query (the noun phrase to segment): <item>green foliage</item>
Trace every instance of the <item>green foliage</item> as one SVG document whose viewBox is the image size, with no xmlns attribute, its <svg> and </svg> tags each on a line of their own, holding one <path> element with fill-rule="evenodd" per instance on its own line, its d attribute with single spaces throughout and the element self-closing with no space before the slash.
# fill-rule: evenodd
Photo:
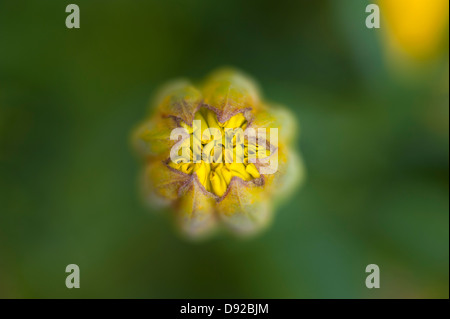
<svg viewBox="0 0 450 319">
<path fill-rule="evenodd" d="M 448 297 L 449 238 L 448 199 L 448 48 L 428 71 L 407 84 L 393 74 L 384 60 L 381 38 L 373 30 L 363 29 L 365 14 L 356 2 L 317 1 L 261 2 L 227 1 L 218 5 L 213 1 L 80 1 L 81 29 L 65 29 L 65 3 L 52 1 L 1 1 L 0 6 L 0 297 L 44 297 L 251 298 Z M 300 145 L 307 172 L 306 183 L 299 193 L 281 207 L 271 228 L 260 237 L 244 241 L 223 236 L 206 243 L 191 244 L 176 236 L 169 221 L 147 211 L 138 199 L 137 166 L 128 142 L 131 127 L 145 115 L 149 97 L 159 84 L 176 77 L 198 78 L 221 65 L 233 65 L 258 78 L 266 98 L 291 107 L 301 125 Z M 72 262 L 81 267 L 81 290 L 65 289 L 65 267 Z M 365 289 L 365 267 L 372 262 L 381 266 L 381 289 Z"/>
</svg>

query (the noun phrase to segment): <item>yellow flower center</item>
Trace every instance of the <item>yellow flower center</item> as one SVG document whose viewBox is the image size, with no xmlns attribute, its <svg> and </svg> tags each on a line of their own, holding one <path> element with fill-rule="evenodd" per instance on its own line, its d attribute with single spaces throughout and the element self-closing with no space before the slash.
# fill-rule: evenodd
<svg viewBox="0 0 450 319">
<path fill-rule="evenodd" d="M 222 123 L 218 121 L 216 113 L 209 109 L 202 108 L 195 114 L 193 127 L 183 122 L 180 124 L 190 133 L 190 138 L 185 140 L 178 152 L 178 156 L 176 161 L 169 161 L 169 166 L 182 172 L 191 175 L 195 173 L 199 181 L 207 191 L 215 194 L 220 197 L 224 195 L 233 177 L 238 177 L 245 181 L 249 181 L 260 177 L 260 173 L 255 165 L 249 162 L 249 158 L 255 158 L 257 153 L 261 155 L 261 148 L 266 157 L 270 152 L 263 146 L 257 144 L 256 140 L 250 140 L 242 135 L 234 134 L 236 129 L 240 129 L 245 130 L 249 124 L 242 113 L 237 114 L 226 121 Z M 195 154 L 201 154 L 201 157 L 194 158 Z M 196 124 L 201 122 L 201 126 Z"/>
</svg>

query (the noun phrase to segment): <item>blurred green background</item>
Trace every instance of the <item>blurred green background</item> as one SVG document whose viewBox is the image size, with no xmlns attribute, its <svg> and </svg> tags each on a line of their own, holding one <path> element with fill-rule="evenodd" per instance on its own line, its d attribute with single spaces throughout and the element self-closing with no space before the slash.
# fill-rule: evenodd
<svg viewBox="0 0 450 319">
<path fill-rule="evenodd" d="M 405 71 L 397 70 L 389 61 L 382 29 L 366 29 L 365 1 L 145 1 L 75 1 L 81 9 L 81 29 L 66 29 L 65 1 L 0 1 L 0 298 L 120 298 L 449 298 L 449 176 L 448 39 L 433 58 Z M 175 77 L 184 76 L 197 80 L 223 64 L 238 67 L 258 80 L 266 98 L 289 106 L 298 118 L 302 128 L 299 144 L 308 173 L 304 187 L 279 209 L 272 226 L 261 235 L 245 241 L 223 234 L 201 244 L 181 240 L 164 214 L 151 213 L 139 200 L 137 178 L 140 166 L 129 147 L 129 131 L 148 113 L 148 101 L 159 85 Z M 81 270 L 81 289 L 65 288 L 65 265 L 77 263 Z M 381 268 L 381 289 L 365 288 L 365 267 L 372 262 Z"/>
</svg>

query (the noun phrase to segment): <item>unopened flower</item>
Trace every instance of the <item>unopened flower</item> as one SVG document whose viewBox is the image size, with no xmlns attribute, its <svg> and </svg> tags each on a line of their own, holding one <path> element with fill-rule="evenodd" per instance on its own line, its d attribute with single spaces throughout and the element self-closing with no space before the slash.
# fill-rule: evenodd
<svg viewBox="0 0 450 319">
<path fill-rule="evenodd" d="M 133 131 L 133 145 L 144 161 L 143 186 L 145 197 L 151 205 L 170 205 L 173 209 L 175 218 L 182 231 L 191 236 L 205 235 L 221 225 L 234 232 L 243 234 L 254 233 L 270 223 L 274 207 L 278 200 L 288 194 L 298 182 L 302 174 L 302 165 L 299 157 L 291 147 L 296 134 L 296 121 L 289 111 L 279 106 L 273 106 L 261 101 L 256 85 L 244 75 L 234 70 L 224 69 L 213 73 L 199 88 L 187 81 L 179 80 L 165 86 L 155 100 L 150 116 Z"/>
<path fill-rule="evenodd" d="M 434 0 L 430 1 L 416 0 L 379 0 L 381 15 L 383 20 L 381 28 L 386 38 L 390 56 L 397 63 L 408 61 L 415 62 L 422 62 L 430 59 L 434 57 L 445 48 L 444 41 L 448 34 L 449 12 L 449 0 Z"/>
</svg>

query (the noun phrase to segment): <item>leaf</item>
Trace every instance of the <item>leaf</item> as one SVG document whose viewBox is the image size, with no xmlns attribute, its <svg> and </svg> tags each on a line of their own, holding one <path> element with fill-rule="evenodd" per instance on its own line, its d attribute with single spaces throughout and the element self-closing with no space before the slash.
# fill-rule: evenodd
<svg viewBox="0 0 450 319">
<path fill-rule="evenodd" d="M 182 120 L 189 125 L 192 126 L 195 112 L 200 108 L 202 100 L 201 92 L 187 81 L 183 80 L 179 80 L 167 84 L 160 92 L 156 101 L 158 107 L 157 111 L 163 116 L 171 116 Z"/>
<path fill-rule="evenodd" d="M 278 202 L 285 199 L 290 196 L 297 187 L 304 181 L 305 173 L 304 165 L 301 156 L 294 150 L 289 148 L 284 145 L 280 145 L 274 156 L 278 156 L 278 169 L 276 173 L 268 175 L 264 175 L 265 181 L 265 188 L 266 196 L 271 196 Z"/>
<path fill-rule="evenodd" d="M 152 117 L 141 124 L 136 128 L 132 136 L 132 143 L 138 154 L 145 158 L 152 157 L 162 157 L 168 158 L 170 154 L 170 150 L 176 142 L 175 140 L 170 140 L 170 135 L 172 130 L 178 126 L 173 118 L 163 117 L 157 114 Z"/>
<path fill-rule="evenodd" d="M 194 175 L 189 184 L 187 184 L 185 188 L 181 189 L 181 196 L 176 205 L 177 212 L 176 213 L 176 221 L 183 233 L 191 237 L 201 237 L 211 233 L 215 229 L 217 221 L 214 213 L 215 199 L 208 195 L 201 186 L 195 175 Z"/>
<path fill-rule="evenodd" d="M 215 109 L 218 114 L 218 118 L 220 122 L 224 122 L 231 118 L 232 116 L 244 111 L 258 108 L 260 102 L 258 90 L 254 82 L 244 75 L 232 69 L 222 69 L 213 73 L 207 80 L 203 88 L 204 104 Z"/>
<path fill-rule="evenodd" d="M 160 160 L 149 161 L 146 167 L 144 175 L 143 188 L 144 186 L 144 192 L 147 198 L 157 198 L 161 201 L 168 201 L 168 202 L 178 199 L 180 188 L 190 182 L 190 176 L 174 169 L 168 167 Z"/>
<path fill-rule="evenodd" d="M 264 196 L 264 190 L 263 186 L 259 186 L 251 182 L 245 182 L 235 176 L 231 182 L 228 191 L 222 201 L 217 203 L 216 210 L 219 217 L 229 229 L 237 233 L 244 234 L 252 234 L 268 225 L 271 220 L 272 212 L 272 208 L 268 197 Z"/>
<path fill-rule="evenodd" d="M 296 118 L 292 112 L 286 108 L 282 106 L 278 105 L 264 105 L 256 112 L 254 112 L 254 117 L 250 127 L 256 128 L 266 128 L 266 133 L 269 137 L 270 128 L 278 128 L 278 142 L 282 144 L 289 144 L 293 142 L 298 137 L 298 133 L 299 129 L 298 127 Z"/>
</svg>

